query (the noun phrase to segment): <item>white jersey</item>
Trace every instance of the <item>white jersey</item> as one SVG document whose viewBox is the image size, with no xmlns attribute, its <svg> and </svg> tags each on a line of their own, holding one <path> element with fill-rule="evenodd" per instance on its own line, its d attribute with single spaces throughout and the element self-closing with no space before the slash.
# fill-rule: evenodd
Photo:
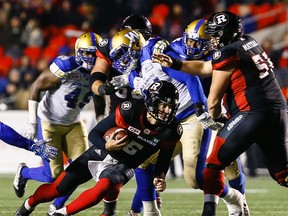
<svg viewBox="0 0 288 216">
<path fill-rule="evenodd" d="M 156 79 L 168 81 L 174 84 L 177 89 L 179 93 L 179 100 L 180 104 L 176 114 L 176 116 L 186 110 L 190 107 L 192 107 L 193 103 L 190 95 L 186 85 L 185 84 L 180 82 L 166 74 L 162 69 L 159 63 L 151 63 L 153 62 L 149 60 L 145 60 L 141 65 L 141 74 L 143 79 L 140 86 L 138 86 L 142 89 L 137 89 L 138 91 L 142 91 L 148 88 L 155 80 Z"/>
<path fill-rule="evenodd" d="M 46 91 L 44 96 L 40 102 L 38 108 L 38 115 L 42 120 L 47 121 L 54 124 L 69 125 L 80 121 L 80 112 L 85 105 L 91 100 L 93 94 L 89 86 L 89 79 L 90 73 L 76 63 L 74 56 L 58 56 L 53 62 L 50 66 L 50 70 L 53 74 L 61 79 L 62 85 L 58 89 Z"/>
</svg>

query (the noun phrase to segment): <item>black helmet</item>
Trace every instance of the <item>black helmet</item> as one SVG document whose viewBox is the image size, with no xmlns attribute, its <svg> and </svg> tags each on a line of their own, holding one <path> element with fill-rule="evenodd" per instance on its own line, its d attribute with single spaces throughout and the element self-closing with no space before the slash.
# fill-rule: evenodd
<svg viewBox="0 0 288 216">
<path fill-rule="evenodd" d="M 142 34 L 145 39 L 146 40 L 147 40 L 151 37 L 152 31 L 152 27 L 150 22 L 145 16 L 139 15 L 131 15 L 127 17 L 126 17 L 122 23 L 121 26 L 121 30 L 123 30 L 125 28 L 130 28 L 138 31 Z"/>
<path fill-rule="evenodd" d="M 213 38 L 217 38 L 218 42 L 217 47 L 222 47 L 226 45 L 239 38 L 242 34 L 242 28 L 241 19 L 235 14 L 231 12 L 227 11 L 221 11 L 223 12 L 218 12 L 213 15 L 209 18 L 207 23 L 206 26 L 205 33 L 212 36 Z"/>
<path fill-rule="evenodd" d="M 179 98 L 179 94 L 177 88 L 171 83 L 167 81 L 157 81 L 153 83 L 148 87 L 144 100 L 145 98 L 145 105 L 147 109 L 147 112 L 157 120 L 157 124 L 168 124 L 172 121 L 176 114 L 177 110 L 179 106 L 178 100 Z M 159 110 L 158 112 L 159 104 L 160 102 L 165 104 L 169 106 L 171 108 L 171 112 L 165 116 L 163 117 L 159 116 Z"/>
</svg>

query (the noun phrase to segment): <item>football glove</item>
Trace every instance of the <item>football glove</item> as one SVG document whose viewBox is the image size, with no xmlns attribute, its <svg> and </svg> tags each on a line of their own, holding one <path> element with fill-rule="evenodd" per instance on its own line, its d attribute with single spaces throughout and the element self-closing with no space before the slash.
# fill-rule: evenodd
<svg viewBox="0 0 288 216">
<path fill-rule="evenodd" d="M 100 86 L 99 85 L 98 91 L 100 95 L 110 95 L 116 92 L 118 90 L 115 90 L 113 85 L 109 82 L 106 82 L 106 83 Z"/>
<path fill-rule="evenodd" d="M 113 86 L 115 90 L 118 90 L 123 87 L 128 86 L 129 86 L 129 81 L 128 74 L 122 74 L 124 75 L 120 75 L 113 77 L 111 81 L 110 82 Z"/>
<path fill-rule="evenodd" d="M 207 129 L 208 128 L 212 130 L 216 130 L 221 129 L 224 125 L 224 124 L 219 122 L 215 122 L 213 118 L 210 116 L 208 112 L 205 112 L 203 113 L 199 116 L 197 116 L 197 120 L 203 125 L 204 129 Z"/>
<path fill-rule="evenodd" d="M 37 131 L 37 124 L 32 123 L 28 123 L 25 128 L 23 132 L 23 136 L 27 138 L 27 139 L 34 140 L 36 139 Z"/>
<path fill-rule="evenodd" d="M 46 140 L 41 140 L 37 141 L 31 146 L 30 150 L 34 152 L 36 154 L 34 155 L 40 156 L 40 157 L 48 162 L 50 162 L 50 159 L 54 160 L 56 157 L 58 153 L 58 149 L 52 146 L 46 145 L 48 143 L 52 140 L 50 139 Z"/>
<path fill-rule="evenodd" d="M 153 53 L 153 54 L 156 53 L 164 53 L 164 52 L 169 45 L 170 45 L 168 41 L 165 39 L 161 39 L 163 40 L 158 40 L 154 46 Z"/>
</svg>

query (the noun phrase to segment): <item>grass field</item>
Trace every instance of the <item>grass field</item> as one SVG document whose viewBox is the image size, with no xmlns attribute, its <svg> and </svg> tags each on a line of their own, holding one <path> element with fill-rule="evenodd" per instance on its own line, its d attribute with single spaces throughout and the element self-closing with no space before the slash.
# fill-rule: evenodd
<svg viewBox="0 0 288 216">
<path fill-rule="evenodd" d="M 260 177 L 247 179 L 246 195 L 251 212 L 251 216 L 288 216 L 288 190 L 279 186 L 268 176 L 262 176 Z M 169 179 L 167 183 L 168 189 L 161 194 L 163 201 L 162 216 L 192 216 L 201 215 L 203 203 L 203 195 L 201 191 L 197 190 L 188 189 L 183 179 Z M 27 190 L 23 198 L 19 199 L 14 193 L 12 186 L 13 176 L 11 175 L 0 175 L 0 216 L 11 216 L 27 197 L 32 194 L 40 183 L 33 181 L 28 182 Z M 135 189 L 135 182 L 133 178 L 122 190 L 119 198 L 117 212 L 117 216 L 124 216 L 129 209 Z M 77 214 L 83 216 L 98 216 L 102 211 L 102 202 L 96 206 Z M 49 203 L 45 203 L 39 205 L 33 213 L 32 215 L 45 216 Z M 91 181 L 79 187 L 76 192 L 72 195 L 71 199 L 78 197 L 79 193 L 89 187 L 93 186 L 95 182 Z M 217 216 L 226 216 L 227 212 L 226 208 L 222 201 L 220 201 L 217 211 Z"/>
</svg>

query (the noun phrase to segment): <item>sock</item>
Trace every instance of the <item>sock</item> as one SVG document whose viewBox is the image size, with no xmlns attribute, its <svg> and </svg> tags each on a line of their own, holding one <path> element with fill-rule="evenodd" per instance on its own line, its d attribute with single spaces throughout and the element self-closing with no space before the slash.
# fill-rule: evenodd
<svg viewBox="0 0 288 216">
<path fill-rule="evenodd" d="M 22 177 L 26 179 L 32 179 L 41 182 L 49 182 L 49 183 L 53 182 L 53 180 L 51 176 L 46 173 L 44 166 L 39 166 L 41 167 L 31 168 L 26 167 L 22 168 L 21 173 Z"/>
<path fill-rule="evenodd" d="M 237 189 L 239 191 L 243 194 L 245 193 L 246 179 L 246 177 L 242 171 L 239 176 L 240 177 L 235 178 L 237 179 L 231 180 L 229 181 L 229 185 L 233 188 Z"/>
<path fill-rule="evenodd" d="M 228 185 L 224 184 L 224 190 L 223 191 L 220 195 L 221 198 L 225 196 L 226 196 L 227 192 L 228 194 L 228 189 L 229 189 Z"/>
<path fill-rule="evenodd" d="M 105 215 L 113 215 L 115 214 L 116 216 L 116 212 L 117 200 L 111 201 L 106 201 L 104 198 L 103 202 L 104 200 L 104 210 L 102 214 Z"/>
<path fill-rule="evenodd" d="M 35 210 L 34 209 L 34 207 L 30 206 L 28 202 L 29 200 L 28 198 L 26 201 L 25 199 L 24 205 L 25 209 L 29 211 Z"/>
<path fill-rule="evenodd" d="M 211 168 L 206 168 L 204 171 L 203 176 L 204 174 L 204 185 L 203 183 L 204 190 L 204 194 L 211 194 L 215 195 L 219 197 L 223 191 L 224 189 L 224 174 L 222 171 L 213 169 Z"/>
<path fill-rule="evenodd" d="M 141 213 L 143 209 L 143 204 L 141 198 L 138 193 L 140 192 L 136 192 L 139 190 L 137 189 L 135 194 L 133 200 L 131 207 L 132 210 L 136 213 Z"/>
</svg>

